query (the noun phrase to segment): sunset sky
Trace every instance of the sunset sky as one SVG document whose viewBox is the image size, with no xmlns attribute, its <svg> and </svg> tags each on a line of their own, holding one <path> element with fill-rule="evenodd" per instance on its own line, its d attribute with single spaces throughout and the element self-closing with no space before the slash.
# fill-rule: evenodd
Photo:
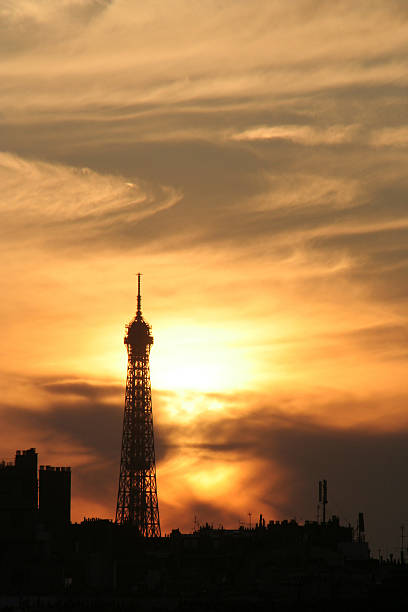
<svg viewBox="0 0 408 612">
<path fill-rule="evenodd" d="M 373 551 L 396 551 L 401 523 L 408 525 L 408 242 L 407 161 L 408 3 L 404 0 L 293 0 L 150 0 L 2 0 L 0 8 L 0 203 L 2 319 L 0 456 L 11 461 L 17 448 L 37 447 L 41 464 L 73 466 L 72 520 L 88 516 L 113 517 L 116 505 L 126 369 L 125 326 L 136 310 L 137 272 L 142 272 L 142 308 L 154 335 L 151 362 L 160 515 L 163 534 L 176 527 L 191 531 L 195 520 L 233 528 L 262 512 L 267 519 L 315 519 L 318 479 L 328 479 L 328 511 L 353 524 L 362 510 Z"/>
</svg>

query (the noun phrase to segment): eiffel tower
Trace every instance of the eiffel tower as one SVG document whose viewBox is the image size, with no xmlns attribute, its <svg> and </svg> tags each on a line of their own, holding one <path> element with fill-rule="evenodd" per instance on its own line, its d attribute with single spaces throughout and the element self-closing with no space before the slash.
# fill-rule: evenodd
<svg viewBox="0 0 408 612">
<path fill-rule="evenodd" d="M 128 360 L 122 442 L 119 484 L 116 513 L 116 523 L 134 526 L 142 536 L 150 538 L 161 536 L 157 491 L 150 376 L 149 359 L 150 348 L 153 343 L 151 328 L 143 318 L 141 310 L 140 274 L 138 274 L 138 294 L 136 315 L 126 327 L 124 342 L 127 346 Z"/>
</svg>

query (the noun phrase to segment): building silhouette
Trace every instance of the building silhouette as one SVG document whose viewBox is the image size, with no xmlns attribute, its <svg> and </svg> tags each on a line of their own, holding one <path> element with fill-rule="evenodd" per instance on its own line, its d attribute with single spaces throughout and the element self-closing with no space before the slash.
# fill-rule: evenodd
<svg viewBox="0 0 408 612">
<path fill-rule="evenodd" d="M 0 463 L 0 531 L 9 535 L 17 535 L 22 538 L 34 530 L 39 523 L 48 528 L 59 528 L 68 525 L 70 520 L 71 468 L 67 467 L 61 467 L 41 466 L 38 477 L 38 455 L 34 447 L 26 450 L 17 450 L 14 463 L 4 461 Z"/>
<path fill-rule="evenodd" d="M 40 519 L 42 523 L 50 527 L 54 527 L 63 524 L 70 524 L 71 474 L 70 468 L 64 467 L 40 466 L 39 477 L 39 505 Z"/>
<path fill-rule="evenodd" d="M 145 537 L 161 537 L 157 491 L 150 375 L 149 360 L 150 348 L 153 343 L 150 327 L 143 318 L 141 310 L 140 273 L 138 275 L 138 291 L 136 316 L 126 327 L 126 335 L 123 342 L 127 345 L 128 359 L 120 470 L 116 515 L 116 524 L 134 526 L 138 533 Z"/>
<path fill-rule="evenodd" d="M 38 507 L 38 493 L 37 464 L 38 456 L 34 448 L 21 451 L 17 449 L 14 463 L 4 461 L 0 463 L 0 526 L 3 531 L 13 532 L 32 528 L 35 520 Z"/>
<path fill-rule="evenodd" d="M 401 555 L 401 561 L 371 558 L 365 535 L 364 517 L 360 512 L 357 535 L 351 525 L 341 525 L 337 515 L 323 521 L 306 521 L 302 525 L 295 520 L 267 521 L 261 514 L 258 521 L 235 529 L 213 528 L 210 524 L 197 525 L 192 533 L 182 533 L 178 528 L 163 537 L 141 537 L 141 528 L 129 520 L 121 523 L 105 519 L 90 518 L 74 524 L 69 522 L 71 468 L 37 467 L 37 452 L 32 448 L 24 451 L 17 451 L 14 463 L 0 463 L 0 609 L 65 610 L 139 610 L 143 612 L 159 609 L 168 612 L 211 609 L 217 612 L 244 610 L 286 612 L 293 610 L 378 610 L 405 609 L 408 602 L 408 566 Z M 157 494 L 150 499 L 146 494 L 142 502 L 157 501 Z M 147 492 L 136 487 L 135 496 Z"/>
</svg>

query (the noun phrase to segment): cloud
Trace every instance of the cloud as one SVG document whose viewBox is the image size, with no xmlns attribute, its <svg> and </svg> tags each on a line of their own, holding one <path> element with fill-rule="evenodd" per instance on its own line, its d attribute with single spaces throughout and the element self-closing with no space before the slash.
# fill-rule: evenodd
<svg viewBox="0 0 408 612">
<path fill-rule="evenodd" d="M 297 143 L 311 146 L 324 144 L 329 145 L 333 145 L 347 143 L 352 141 L 354 134 L 358 131 L 358 126 L 354 125 L 345 126 L 339 125 L 334 125 L 324 129 L 305 125 L 279 125 L 275 126 L 262 126 L 254 127 L 230 136 L 233 140 L 244 141 L 271 140 L 288 140 Z"/>
<path fill-rule="evenodd" d="M 255 198 L 252 205 L 252 210 L 260 211 L 275 210 L 293 210 L 297 208 L 306 211 L 320 206 L 328 209 L 337 210 L 354 206 L 360 206 L 365 202 L 367 195 L 356 180 L 334 176 L 324 176 L 317 174 L 303 174 L 299 172 L 295 174 L 280 172 L 269 177 L 270 183 L 270 190 Z"/>
<path fill-rule="evenodd" d="M 120 176 L 100 174 L 87 168 L 76 168 L 65 165 L 26 159 L 7 153 L 0 153 L 0 178 L 2 185 L 2 192 L 0 198 L 3 233 L 6 242 L 21 238 L 39 243 L 54 243 L 72 241 L 78 238 L 82 241 L 91 240 L 102 235 L 109 235 L 113 227 L 123 224 L 133 224 L 175 205 L 181 197 L 174 189 L 166 187 L 157 187 L 140 182 L 131 182 Z"/>
<path fill-rule="evenodd" d="M 179 527 L 191 531 L 195 514 L 199 521 L 234 527 L 252 511 L 254 518 L 261 511 L 267 519 L 297 518 L 301 520 L 314 519 L 316 504 L 316 482 L 323 477 L 329 481 L 329 512 L 339 514 L 343 521 L 354 521 L 360 511 L 365 511 L 370 542 L 377 547 L 387 542 L 398 543 L 398 534 L 392 527 L 403 519 L 408 498 L 400 486 L 407 458 L 406 439 L 408 423 L 394 422 L 394 426 L 384 430 L 379 420 L 376 427 L 370 418 L 381 406 L 391 414 L 397 410 L 404 414 L 407 397 L 349 396 L 341 398 L 325 395 L 319 392 L 321 408 L 316 412 L 313 399 L 293 393 L 278 397 L 273 405 L 268 398 L 251 394 L 217 395 L 217 401 L 225 404 L 226 410 L 201 412 L 187 422 L 169 417 L 166 406 L 174 397 L 154 393 L 154 405 L 159 492 L 163 530 Z M 2 405 L 1 414 L 9 428 L 9 452 L 28 444 L 38 448 L 41 463 L 73 465 L 73 515 L 78 518 L 89 514 L 91 508 L 100 507 L 108 517 L 113 515 L 116 499 L 122 419 L 122 398 L 112 399 L 112 389 L 96 380 L 88 382 L 97 393 L 86 393 L 73 405 L 71 396 L 78 391 L 78 383 L 72 375 L 46 383 L 46 389 L 51 391 L 41 411 Z M 330 412 L 345 416 L 347 411 L 360 412 L 365 418 L 359 425 L 330 424 Z M 288 410 L 290 401 L 300 404 L 295 412 Z M 33 389 L 38 383 L 32 379 Z M 387 504 L 391 497 L 394 505 Z"/>
<path fill-rule="evenodd" d="M 406 71 L 406 14 L 381 1 L 374 6 L 364 3 L 345 9 L 343 2 L 329 7 L 304 0 L 289 9 L 278 2 L 227 2 L 221 6 L 213 0 L 204 4 L 179 0 L 171 7 L 163 0 L 151 7 L 124 0 L 108 4 L 103 2 L 65 2 L 62 10 L 53 3 L 19 1 L 3 12 L 4 29 L 10 31 L 8 47 L 16 51 L 3 65 L 1 75 L 8 84 L 0 100 L 3 111 L 10 121 L 42 122 L 45 109 L 54 119 L 65 118 L 71 113 L 86 113 L 88 118 L 108 120 L 113 114 L 117 122 L 130 105 L 160 106 L 167 109 L 175 104 L 185 104 L 187 112 L 194 106 L 211 103 L 212 109 L 231 108 L 231 102 L 256 109 L 269 107 L 282 100 L 282 96 L 297 97 L 302 93 L 332 92 L 342 87 L 386 85 L 397 79 L 405 80 Z M 343 35 L 339 38 L 339 23 L 343 23 Z M 22 95 L 28 88 L 30 96 Z"/>
<path fill-rule="evenodd" d="M 403 520 L 408 498 L 399 486 L 407 456 L 406 446 L 407 424 L 388 431 L 363 425 L 354 427 L 326 425 L 319 418 L 311 416 L 310 407 L 305 409 L 302 415 L 291 415 L 275 406 L 261 405 L 232 416 L 224 414 L 215 418 L 201 418 L 184 428 L 181 424 L 168 432 L 171 439 L 179 441 L 173 448 L 174 457 L 188 447 L 203 461 L 211 457 L 215 465 L 220 462 L 237 462 L 250 466 L 250 475 L 246 474 L 246 490 L 253 494 L 247 511 L 262 512 L 269 518 L 284 518 L 313 519 L 315 514 L 317 482 L 323 477 L 329 480 L 329 512 L 339 514 L 343 521 L 354 523 L 360 510 L 366 513 L 370 543 L 375 547 L 398 542 L 398 529 L 392 530 L 396 520 Z M 350 410 L 375 411 L 376 397 L 349 397 L 346 401 Z M 340 402 L 332 403 L 329 399 L 326 410 L 345 414 L 346 406 Z M 401 412 L 406 401 L 406 396 L 388 400 L 390 412 L 398 405 Z M 187 501 L 186 506 L 193 515 L 195 501 Z M 395 500 L 392 509 L 386 500 L 391 498 Z M 241 502 L 248 504 L 248 500 L 240 493 Z"/>
<path fill-rule="evenodd" d="M 408 126 L 400 126 L 398 127 L 393 127 L 385 128 L 377 130 L 373 133 L 371 142 L 374 146 L 381 147 L 383 146 L 388 147 L 408 147 Z"/>
<path fill-rule="evenodd" d="M 76 20 L 80 23 L 87 24 L 88 20 L 92 17 L 99 14 L 111 4 L 111 0 L 60 0 L 59 2 L 44 0 L 5 0 L 0 8 L 0 20 L 7 24 L 12 24 L 17 28 L 32 32 L 36 26 L 47 26 L 50 30 L 57 25 L 62 23 L 68 19 Z M 20 42 L 24 45 L 24 40 Z"/>
<path fill-rule="evenodd" d="M 86 381 L 70 380 L 65 381 L 60 379 L 49 382 L 44 382 L 41 386 L 45 391 L 53 395 L 81 397 L 81 398 L 91 400 L 110 397 L 118 394 L 119 391 L 122 392 L 122 387 L 116 384 L 97 384 L 99 385 L 92 384 Z"/>
<path fill-rule="evenodd" d="M 61 46 L 52 47 L 47 38 L 30 54 L 21 50 L 2 67 L 8 88 L 4 91 L 2 125 L 4 141 L 26 163 L 39 166 L 37 159 L 61 160 L 42 168 L 41 187 L 28 180 L 27 185 L 35 197 L 24 196 L 20 206 L 29 211 L 30 220 L 8 218 L 7 235 L 26 240 L 30 223 L 30 236 L 53 251 L 65 248 L 79 252 L 113 249 L 117 251 L 206 248 L 225 249 L 267 249 L 275 262 L 301 253 L 313 261 L 317 252 L 353 266 L 359 258 L 352 237 L 360 231 L 373 234 L 389 224 L 400 225 L 402 213 L 390 205 L 387 190 L 404 171 L 401 151 L 393 145 L 393 159 L 388 158 L 390 147 L 381 146 L 381 161 L 373 138 L 386 118 L 392 116 L 393 139 L 403 139 L 404 80 L 406 75 L 405 32 L 406 11 L 383 2 L 353 6 L 341 3 L 329 9 L 321 2 L 302 1 L 289 9 L 278 2 L 228 3 L 204 5 L 179 0 L 171 11 L 166 1 L 143 7 L 124 1 L 112 3 L 68 1 L 64 6 L 64 19 L 47 3 L 12 2 L 3 19 L 30 20 L 29 32 L 35 37 L 39 23 L 52 30 L 57 19 Z M 12 189 L 24 190 L 27 167 L 17 178 Z M 80 15 L 79 7 L 93 10 L 95 19 Z M 347 33 L 339 46 L 339 22 Z M 391 136 L 385 132 L 378 142 L 386 142 Z M 87 176 L 81 176 L 82 168 L 93 168 Z M 6 197 L 15 202 L 14 191 Z M 336 236 L 329 245 L 325 237 Z"/>
<path fill-rule="evenodd" d="M 401 359 L 406 360 L 408 356 L 407 341 L 408 343 L 408 326 L 399 324 L 383 324 L 354 330 L 343 336 L 344 341 L 348 339 L 374 354 L 382 356 L 391 359 Z"/>
</svg>

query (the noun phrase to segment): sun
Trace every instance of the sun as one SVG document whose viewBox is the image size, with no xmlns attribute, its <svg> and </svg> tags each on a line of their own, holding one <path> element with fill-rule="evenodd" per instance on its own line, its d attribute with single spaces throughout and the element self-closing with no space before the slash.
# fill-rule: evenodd
<svg viewBox="0 0 408 612">
<path fill-rule="evenodd" d="M 152 348 L 150 360 L 152 385 L 156 388 L 176 391 L 191 390 L 199 392 L 227 392 L 232 390 L 246 388 L 250 383 L 252 375 L 252 368 L 242 347 L 237 346 L 226 331 L 197 326 L 185 327 L 181 328 L 170 328 L 158 330 L 157 336 L 161 342 Z"/>
</svg>

